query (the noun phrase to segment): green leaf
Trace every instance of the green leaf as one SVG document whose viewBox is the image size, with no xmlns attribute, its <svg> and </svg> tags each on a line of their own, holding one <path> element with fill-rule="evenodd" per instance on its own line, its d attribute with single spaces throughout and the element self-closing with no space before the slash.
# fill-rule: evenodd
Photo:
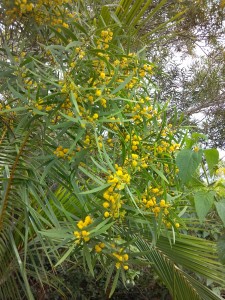
<svg viewBox="0 0 225 300">
<path fill-rule="evenodd" d="M 56 264 L 55 267 L 56 267 L 64 262 L 70 254 L 71 254 L 75 247 L 75 244 L 73 244 L 65 253 Z"/>
<path fill-rule="evenodd" d="M 199 165 L 202 159 L 202 151 L 195 152 L 189 149 L 184 149 L 179 152 L 176 158 L 176 163 L 179 169 L 179 174 L 178 174 L 182 182 L 185 183 L 189 181 L 192 177 L 194 173 Z"/>
<path fill-rule="evenodd" d="M 106 220 L 108 223 L 108 219 L 106 219 L 95 228 L 93 229 L 95 230 L 91 231 L 91 238 L 92 238 L 101 234 L 107 231 L 114 223 L 115 222 L 111 222 L 107 224 L 106 225 Z"/>
<path fill-rule="evenodd" d="M 224 225 L 225 225 L 225 200 L 222 201 L 218 202 L 215 203 L 215 204 L 217 212 Z"/>
<path fill-rule="evenodd" d="M 104 23 L 107 27 L 110 23 L 111 19 L 110 11 L 108 7 L 107 6 L 103 6 L 101 12 L 101 16 L 104 21 Z"/>
<path fill-rule="evenodd" d="M 79 41 L 73 41 L 69 43 L 65 48 L 65 50 L 69 50 L 69 49 L 74 47 L 78 47 L 83 44 Z"/>
<path fill-rule="evenodd" d="M 97 183 L 101 185 L 104 183 L 102 179 L 96 176 L 96 175 L 89 172 L 84 168 L 81 166 L 79 166 L 79 169 L 86 175 L 90 178 Z"/>
<path fill-rule="evenodd" d="M 195 204 L 196 212 L 201 223 L 204 219 L 207 214 L 211 208 L 213 204 L 214 200 L 215 192 L 213 191 L 198 191 L 198 192 L 194 194 L 194 200 Z"/>
<path fill-rule="evenodd" d="M 109 183 L 106 184 L 102 184 L 102 185 L 91 190 L 90 190 L 83 192 L 79 193 L 82 195 L 92 194 L 100 191 L 103 190 L 108 187 L 112 185 Z"/>
<path fill-rule="evenodd" d="M 71 90 L 70 94 L 70 98 L 72 103 L 73 103 L 78 114 L 80 115 L 80 113 L 78 105 L 73 92 Z"/>
<path fill-rule="evenodd" d="M 71 22 L 71 25 L 72 23 L 75 27 L 86 35 L 88 35 L 88 34 L 84 27 L 82 27 L 79 23 L 75 22 Z"/>
<path fill-rule="evenodd" d="M 94 276 L 94 272 L 92 264 L 91 257 L 89 250 L 86 244 L 84 244 L 83 249 L 83 254 L 86 261 L 91 274 L 92 274 L 93 278 Z"/>
<path fill-rule="evenodd" d="M 213 173 L 214 169 L 217 165 L 219 161 L 219 153 L 217 149 L 206 149 L 205 151 L 204 149 L 204 154 L 208 167 L 210 174 L 211 176 Z"/>
<path fill-rule="evenodd" d="M 54 229 L 50 229 L 45 231 L 40 231 L 41 234 L 45 236 L 49 237 L 53 239 L 60 239 L 71 238 L 71 233 L 68 233 L 68 229 L 58 228 L 52 228 Z"/>
<path fill-rule="evenodd" d="M 110 299 L 113 294 L 117 286 L 118 281 L 121 270 L 119 269 L 118 269 L 114 278 L 112 286 L 109 297 Z"/>
<path fill-rule="evenodd" d="M 126 78 L 124 82 L 121 83 L 118 87 L 113 90 L 111 94 L 115 94 L 119 92 L 121 90 L 130 82 L 133 77 L 133 74 L 132 74 Z"/>
<path fill-rule="evenodd" d="M 167 183 L 169 184 L 168 180 L 167 179 L 163 173 L 161 172 L 163 171 L 158 170 L 155 166 L 151 165 L 151 167 L 153 170 L 155 172 L 160 176 L 162 180 L 163 180 Z"/>
</svg>

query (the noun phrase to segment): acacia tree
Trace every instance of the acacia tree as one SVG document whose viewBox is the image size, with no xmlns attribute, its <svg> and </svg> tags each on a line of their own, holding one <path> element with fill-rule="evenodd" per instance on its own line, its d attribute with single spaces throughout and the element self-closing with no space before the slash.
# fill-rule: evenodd
<svg viewBox="0 0 225 300">
<path fill-rule="evenodd" d="M 136 14 L 141 19 L 151 2 L 134 3 L 121 1 L 116 8 L 102 7 L 100 15 L 95 13 L 93 6 L 85 1 L 58 1 L 54 8 L 51 1 L 38 1 L 34 3 L 23 1 L 2 3 L 6 17 L 3 36 L 13 28 L 21 28 L 20 37 L 12 49 L 4 42 L 3 55 L 8 57 L 3 61 L 1 113 L 1 165 L 0 258 L 0 296 L 5 299 L 34 299 L 35 292 L 43 294 L 47 285 L 54 287 L 60 295 L 64 293 L 60 284 L 60 271 L 65 267 L 83 263 L 92 276 L 96 276 L 96 267 L 104 280 L 108 298 L 112 295 L 120 278 L 125 283 L 137 265 L 150 265 L 163 281 L 175 299 L 221 299 L 198 279 L 195 274 L 211 280 L 217 285 L 224 285 L 224 269 L 218 258 L 216 243 L 193 236 L 193 232 L 197 230 L 214 204 L 220 216 L 224 213 L 222 187 L 200 179 L 203 169 L 205 178 L 213 177 L 218 161 L 217 149 L 200 150 L 197 146 L 199 135 L 189 137 L 186 129 L 181 126 L 178 118 L 167 117 L 167 105 L 161 105 L 154 96 L 156 87 L 154 76 L 157 66 L 145 59 L 142 49 L 135 53 L 130 51 L 129 43 L 132 39 L 126 36 L 126 24 L 130 26 L 131 32 L 135 32 L 138 20 L 130 22 Z M 152 17 L 160 8 L 159 4 L 152 12 Z M 123 11 L 126 17 L 125 25 L 122 24 Z M 34 39 L 30 42 L 28 37 L 35 33 Z M 29 47 L 24 47 L 23 36 Z M 207 163 L 202 163 L 203 156 Z"/>
</svg>

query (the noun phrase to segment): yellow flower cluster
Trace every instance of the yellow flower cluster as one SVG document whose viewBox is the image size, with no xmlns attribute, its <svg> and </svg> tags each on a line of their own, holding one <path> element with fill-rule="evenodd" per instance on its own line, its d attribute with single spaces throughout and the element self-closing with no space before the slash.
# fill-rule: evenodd
<svg viewBox="0 0 225 300">
<path fill-rule="evenodd" d="M 82 48 L 78 47 L 76 48 L 75 49 L 75 50 L 78 55 L 79 59 L 83 59 L 85 55 L 85 51 L 82 50 Z"/>
<path fill-rule="evenodd" d="M 155 217 L 157 218 L 161 212 L 162 216 L 162 222 L 167 226 L 165 227 L 169 228 L 173 225 L 171 223 L 169 220 L 169 216 L 171 209 L 173 209 L 171 205 L 165 202 L 167 201 L 161 197 L 163 195 L 164 191 L 159 187 L 155 187 L 149 186 L 147 190 L 145 192 L 142 197 L 142 202 L 141 207 L 144 206 L 144 208 L 148 211 L 153 212 Z M 175 227 L 178 228 L 180 227 L 180 224 L 175 222 L 175 219 L 174 221 Z"/>
<path fill-rule="evenodd" d="M 139 74 L 141 77 L 145 77 L 147 75 L 145 74 L 150 74 L 151 76 L 152 72 L 153 66 L 149 64 L 144 64 L 142 68 L 139 70 Z"/>
<path fill-rule="evenodd" d="M 125 138 L 125 142 L 129 143 L 127 142 L 131 143 L 131 147 L 132 151 L 137 151 L 141 141 L 142 141 L 142 137 L 135 134 L 134 130 L 133 130 L 131 135 L 129 134 L 127 134 Z"/>
<path fill-rule="evenodd" d="M 34 4 L 30 2 L 31 3 L 27 3 L 27 0 L 16 0 L 15 3 L 16 6 L 18 6 L 20 13 L 23 14 L 27 13 L 32 11 L 34 7 Z"/>
<path fill-rule="evenodd" d="M 124 215 L 124 212 L 120 212 L 120 208 L 122 207 L 123 202 L 121 198 L 120 190 L 124 189 L 126 185 L 130 185 L 130 176 L 127 172 L 127 171 L 120 167 L 116 164 L 115 166 L 116 172 L 112 174 L 109 175 L 106 181 L 112 185 L 104 192 L 103 197 L 106 201 L 103 204 L 103 206 L 106 210 L 104 214 L 105 217 L 112 217 L 117 218 Z"/>
<path fill-rule="evenodd" d="M 153 117 L 158 115 L 158 113 L 156 109 L 153 109 L 153 107 L 150 102 L 150 98 L 148 97 L 144 98 L 142 98 L 139 102 L 134 105 L 128 104 L 125 107 L 124 111 L 129 114 L 132 114 L 132 118 L 135 123 L 135 124 L 139 124 L 143 122 L 144 121 L 150 121 Z"/>
<path fill-rule="evenodd" d="M 113 32 L 109 29 L 101 31 L 101 35 L 100 33 L 101 38 L 97 40 L 97 49 L 105 49 L 109 48 L 109 42 L 112 40 L 113 36 Z"/>
<path fill-rule="evenodd" d="M 35 108 L 36 108 L 41 111 L 43 108 L 43 99 L 39 98 L 37 102 L 36 104 L 35 102 Z"/>
<path fill-rule="evenodd" d="M 44 23 L 44 24 L 48 24 L 53 26 L 58 25 L 68 28 L 69 24 L 64 21 L 74 17 L 75 15 L 71 13 L 66 5 L 73 2 L 70 0 L 39 0 L 31 2 L 27 0 L 17 0 L 15 1 L 5 1 L 6 15 L 10 24 L 14 20 L 20 18 L 20 22 L 23 22 L 23 17 L 27 18 L 28 17 L 33 19 L 36 23 L 40 25 Z M 62 31 L 59 27 L 57 31 Z"/>
<path fill-rule="evenodd" d="M 107 182 L 112 184 L 111 188 L 112 187 L 116 189 L 120 190 L 124 189 L 126 184 L 130 185 L 130 179 L 131 179 L 129 174 L 128 174 L 126 170 L 122 170 L 124 169 L 116 164 L 115 165 L 116 172 L 115 173 L 108 176 Z"/>
<path fill-rule="evenodd" d="M 102 242 L 100 243 L 99 243 L 96 245 L 95 245 L 94 249 L 95 247 L 95 252 L 98 253 L 99 253 L 105 248 L 105 244 Z"/>
<path fill-rule="evenodd" d="M 109 128 L 115 131 L 119 131 L 119 126 L 117 125 L 121 124 L 121 121 L 120 120 L 115 118 L 116 117 L 111 117 L 110 116 L 109 121 L 113 121 L 108 123 Z"/>
<path fill-rule="evenodd" d="M 89 234 L 90 236 L 90 232 L 84 229 L 88 226 L 93 222 L 92 218 L 88 215 L 89 216 L 86 216 L 84 221 L 80 220 L 77 224 L 77 226 L 79 229 L 79 231 L 74 231 L 74 235 L 76 238 L 76 243 L 81 243 L 81 241 L 88 242 L 90 239 Z"/>
<path fill-rule="evenodd" d="M 54 152 L 53 152 L 57 157 L 66 159 L 71 160 L 72 156 L 73 155 L 68 155 L 68 153 L 69 149 L 67 148 L 63 148 L 62 146 L 58 146 Z M 73 152 L 72 154 L 74 154 Z"/>
<path fill-rule="evenodd" d="M 118 251 L 120 252 L 114 252 L 113 255 L 116 259 L 116 263 L 115 265 L 117 269 L 120 269 L 122 266 L 124 270 L 128 270 L 129 268 L 128 264 L 127 263 L 128 259 L 129 261 L 129 255 L 127 253 L 123 254 L 123 248 L 122 248 Z"/>
<path fill-rule="evenodd" d="M 4 109 L 9 110 L 11 109 L 11 106 L 7 104 L 5 104 L 5 107 L 1 102 L 0 104 L 0 110 Z"/>
<path fill-rule="evenodd" d="M 140 168 L 146 169 L 148 166 L 149 158 L 148 154 L 143 156 L 144 157 L 141 157 L 137 154 L 136 153 L 132 153 L 131 155 L 131 159 L 130 160 L 127 156 L 125 160 L 125 165 L 128 166 L 132 165 L 131 166 L 139 171 L 142 169 Z"/>
</svg>

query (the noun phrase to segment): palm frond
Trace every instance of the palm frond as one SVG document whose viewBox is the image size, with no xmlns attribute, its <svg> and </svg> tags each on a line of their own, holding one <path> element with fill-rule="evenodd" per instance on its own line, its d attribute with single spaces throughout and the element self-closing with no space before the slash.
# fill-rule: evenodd
<svg viewBox="0 0 225 300">
<path fill-rule="evenodd" d="M 197 238 L 191 236 L 181 235 L 175 239 L 177 240 L 173 245 L 168 237 L 160 236 L 155 245 L 153 245 L 147 232 L 143 235 L 126 231 L 124 232 L 121 228 L 117 228 L 118 232 L 122 235 L 131 237 L 140 253 L 144 253 L 143 256 L 153 268 L 170 292 L 174 299 L 185 300 L 191 299 L 196 300 L 208 300 L 212 299 L 216 300 L 223 299 L 211 291 L 205 284 L 195 277 L 197 273 L 206 279 L 209 278 L 216 284 L 224 286 L 225 280 L 224 273 L 224 267 L 219 263 L 216 248 L 216 243 Z M 131 231 L 134 232 L 134 227 Z"/>
</svg>

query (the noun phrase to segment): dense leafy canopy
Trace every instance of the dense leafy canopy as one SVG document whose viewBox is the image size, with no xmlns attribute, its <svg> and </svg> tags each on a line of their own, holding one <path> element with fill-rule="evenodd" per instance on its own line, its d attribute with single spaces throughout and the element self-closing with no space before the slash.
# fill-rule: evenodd
<svg viewBox="0 0 225 300">
<path fill-rule="evenodd" d="M 219 161 L 217 149 L 200 149 L 200 141 L 203 135 L 194 133 L 190 136 L 188 128 L 182 127 L 175 111 L 168 113 L 168 103 L 157 99 L 157 65 L 147 60 L 144 48 L 134 52 L 133 42 L 147 22 L 160 12 L 166 1 L 152 5 L 151 1 L 121 1 L 116 5 L 101 6 L 98 2 L 59 0 L 18 1 L 2 1 L 1 7 L 5 16 L 1 27 L 2 37 L 0 128 L 0 191 L 0 298 L 5 299 L 34 299 L 40 291 L 44 294 L 47 285 L 55 289 L 64 298 L 70 291 L 65 291 L 60 277 L 63 269 L 83 264 L 93 277 L 105 278 L 105 289 L 108 297 L 112 296 L 120 279 L 125 284 L 139 265 L 151 266 L 167 287 L 174 299 L 222 299 L 205 285 L 207 278 L 216 286 L 224 286 L 224 267 L 219 261 L 216 242 L 196 236 L 201 231 L 210 232 L 211 221 L 206 220 L 209 213 L 217 211 L 217 231 L 222 228 L 224 220 L 224 181 L 218 179 Z M 177 22 L 184 12 L 179 12 L 144 34 L 143 41 L 171 25 Z"/>
</svg>

